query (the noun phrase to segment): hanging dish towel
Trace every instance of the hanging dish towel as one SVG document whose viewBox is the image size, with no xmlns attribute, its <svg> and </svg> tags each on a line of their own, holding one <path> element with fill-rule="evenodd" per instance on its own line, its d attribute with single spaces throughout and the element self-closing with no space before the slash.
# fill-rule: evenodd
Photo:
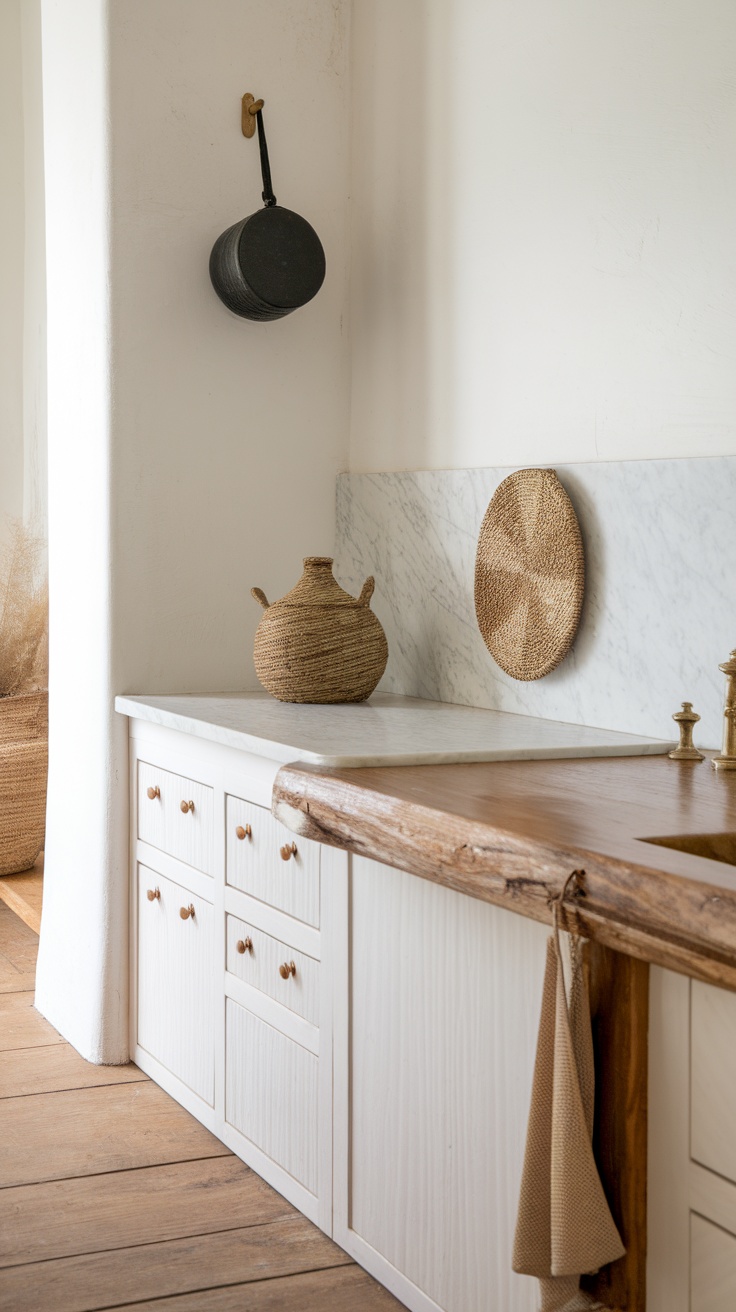
<svg viewBox="0 0 736 1312">
<path fill-rule="evenodd" d="M 566 993 L 556 903 L 554 909 L 554 935 L 548 941 L 542 1007 L 513 1257 L 513 1270 L 540 1279 L 541 1312 L 586 1312 L 603 1306 L 579 1289 L 580 1276 L 621 1257 L 625 1250 L 609 1209 L 593 1155 L 594 1067 L 589 998 L 581 958 L 580 939 L 571 938 L 571 976 L 569 1005 Z"/>
</svg>

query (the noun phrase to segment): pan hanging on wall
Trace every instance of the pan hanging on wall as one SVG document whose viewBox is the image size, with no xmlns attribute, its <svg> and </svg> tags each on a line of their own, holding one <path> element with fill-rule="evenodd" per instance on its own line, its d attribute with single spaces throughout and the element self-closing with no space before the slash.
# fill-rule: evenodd
<svg viewBox="0 0 736 1312">
<path fill-rule="evenodd" d="M 243 98 L 243 131 L 245 136 L 253 136 L 253 117 L 257 124 L 263 184 L 262 198 L 265 207 L 234 224 L 216 240 L 211 253 L 209 267 L 212 284 L 219 298 L 234 314 L 256 321 L 270 321 L 286 316 L 312 299 L 320 289 L 325 275 L 325 254 L 319 238 L 309 223 L 299 215 L 277 204 L 272 187 L 268 152 L 262 115 L 263 101 L 246 94 Z"/>
</svg>

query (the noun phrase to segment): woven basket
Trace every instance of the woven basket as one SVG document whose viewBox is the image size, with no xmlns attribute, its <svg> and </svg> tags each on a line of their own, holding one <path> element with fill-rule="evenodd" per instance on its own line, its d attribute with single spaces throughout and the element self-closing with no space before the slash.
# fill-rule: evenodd
<svg viewBox="0 0 736 1312">
<path fill-rule="evenodd" d="M 338 585 L 332 573 L 332 558 L 309 557 L 304 559 L 304 572 L 298 584 L 282 600 L 270 605 L 260 588 L 251 589 L 265 612 L 256 632 L 254 651 L 255 670 L 262 686 L 276 698 L 285 702 L 333 704 L 363 701 L 373 692 L 386 667 L 388 652 L 386 637 L 379 621 L 369 608 L 374 586 L 373 577 L 367 579 L 359 598 L 353 598 Z"/>
<path fill-rule="evenodd" d="M 44 691 L 0 698 L 0 876 L 20 872 L 33 866 L 44 844 L 48 755 L 48 693 Z"/>
<path fill-rule="evenodd" d="M 556 668 L 570 650 L 580 620 L 584 588 L 584 554 L 580 529 L 571 501 L 553 469 L 523 469 L 507 477 L 497 489 L 485 514 L 478 541 L 475 574 L 475 607 L 480 632 L 493 658 L 506 673 L 518 680 L 529 681 L 542 678 Z"/>
</svg>

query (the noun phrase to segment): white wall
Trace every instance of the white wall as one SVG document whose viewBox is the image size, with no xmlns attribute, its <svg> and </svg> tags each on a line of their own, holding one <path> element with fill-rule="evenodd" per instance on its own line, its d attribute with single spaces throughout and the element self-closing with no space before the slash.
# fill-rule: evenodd
<svg viewBox="0 0 736 1312">
<path fill-rule="evenodd" d="M 0 175 L 2 179 L 2 202 L 0 206 L 0 542 L 5 534 L 6 516 L 20 517 L 23 511 L 23 353 L 24 163 L 21 0 L 0 0 Z"/>
<path fill-rule="evenodd" d="M 727 454 L 736 451 L 736 246 L 736 172 L 732 166 L 736 118 L 736 8 L 727 0 L 559 0 L 490 0 L 354 0 L 352 57 L 353 135 L 352 414 L 350 460 L 353 470 L 478 466 Z"/>
<path fill-rule="evenodd" d="M 45 537 L 47 520 L 47 386 L 45 207 L 44 183 L 42 53 L 41 28 L 41 0 L 21 0 L 24 131 L 24 226 L 23 297 L 24 305 L 23 330 L 23 514 Z"/>
<path fill-rule="evenodd" d="M 125 724 L 111 709 L 115 692 L 253 688 L 252 639 L 260 612 L 248 593 L 253 583 L 277 597 L 298 579 L 302 555 L 329 552 L 334 538 L 334 479 L 347 451 L 349 362 L 342 321 L 346 298 L 348 157 L 346 4 L 323 0 L 219 0 L 185 6 L 174 0 L 43 0 L 44 82 L 47 156 L 51 623 L 51 713 L 48 836 L 36 1005 L 87 1058 L 112 1062 L 127 1059 L 127 790 Z M 315 302 L 276 324 L 256 324 L 237 319 L 217 300 L 209 282 L 207 258 L 218 233 L 262 204 L 257 144 L 240 134 L 240 99 L 245 90 L 264 98 L 274 184 L 280 202 L 311 220 L 325 245 L 328 274 Z"/>
</svg>

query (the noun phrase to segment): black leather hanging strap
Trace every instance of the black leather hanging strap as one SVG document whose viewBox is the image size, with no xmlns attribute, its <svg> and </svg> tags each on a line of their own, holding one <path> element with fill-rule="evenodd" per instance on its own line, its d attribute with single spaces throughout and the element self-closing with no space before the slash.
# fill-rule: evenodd
<svg viewBox="0 0 736 1312">
<path fill-rule="evenodd" d="M 265 207 L 269 208 L 275 206 L 277 202 L 272 187 L 268 150 L 261 109 L 256 115 L 263 185 L 262 197 Z"/>
</svg>

